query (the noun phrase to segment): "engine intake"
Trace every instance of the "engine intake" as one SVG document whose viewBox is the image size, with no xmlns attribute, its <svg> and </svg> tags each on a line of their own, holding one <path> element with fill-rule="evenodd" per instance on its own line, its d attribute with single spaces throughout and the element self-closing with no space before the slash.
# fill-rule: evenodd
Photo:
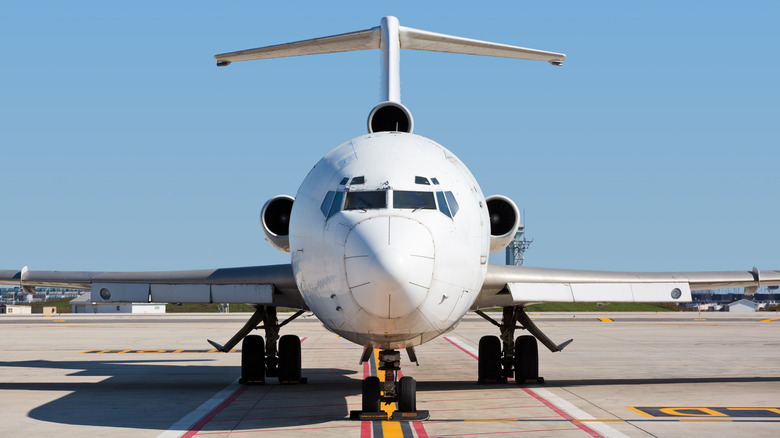
<svg viewBox="0 0 780 438">
<path fill-rule="evenodd" d="M 490 243 L 490 253 L 498 252 L 506 248 L 512 241 L 520 224 L 520 214 L 518 208 L 512 200 L 502 195 L 494 195 L 486 198 L 487 206 L 490 218 L 490 226 L 491 230 Z"/>
<path fill-rule="evenodd" d="M 282 252 L 289 253 L 289 232 L 290 216 L 295 197 L 287 195 L 279 195 L 272 198 L 265 203 L 261 211 L 260 220 L 262 228 L 268 242 L 276 249 Z"/>
<path fill-rule="evenodd" d="M 403 105 L 397 102 L 386 101 L 379 104 L 372 110 L 368 118 L 368 133 L 383 132 L 400 132 L 411 133 L 413 129 L 413 119 L 410 111 Z"/>
</svg>

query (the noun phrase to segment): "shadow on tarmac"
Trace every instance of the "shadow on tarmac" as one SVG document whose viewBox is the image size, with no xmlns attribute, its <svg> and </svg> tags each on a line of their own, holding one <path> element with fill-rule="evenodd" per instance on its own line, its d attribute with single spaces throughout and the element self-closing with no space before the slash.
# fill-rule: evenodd
<svg viewBox="0 0 780 438">
<path fill-rule="evenodd" d="M 238 366 L 215 366 L 212 359 L 147 360 L 135 359 L 128 360 L 48 361 L 0 361 L 0 367 L 74 370 L 65 377 L 59 376 L 55 380 L 40 382 L 0 382 L 0 391 L 48 391 L 64 393 L 61 397 L 30 410 L 27 416 L 35 420 L 72 425 L 145 429 L 164 431 L 237 379 L 240 372 Z M 229 430 L 260 429 L 274 427 L 297 426 L 343 419 L 349 415 L 346 397 L 360 393 L 361 381 L 347 376 L 355 371 L 338 369 L 304 369 L 302 374 L 310 379 L 308 385 L 278 385 L 273 377 L 268 384 L 248 387 L 231 405 L 209 423 L 204 430 L 225 426 Z M 84 377 L 107 377 L 98 382 Z"/>
<path fill-rule="evenodd" d="M 33 409 L 27 414 L 32 419 L 60 424 L 158 430 L 165 430 L 231 383 L 235 382 L 239 373 L 238 366 L 215 366 L 212 359 L 147 360 L 134 358 L 129 360 L 37 361 L 0 362 L 0 367 L 73 370 L 66 376 L 43 382 L 0 382 L 0 390 L 15 391 L 40 391 L 63 392 L 61 397 Z M 327 369 L 304 369 L 302 374 L 310 379 L 308 385 L 278 385 L 273 378 L 269 384 L 248 387 L 225 409 L 205 424 L 203 431 L 232 430 L 253 430 L 318 424 L 343 420 L 349 415 L 346 397 L 359 395 L 361 386 L 360 375 L 354 370 Z M 545 385 L 529 385 L 530 388 L 544 387 L 681 384 L 700 383 L 735 383 L 780 382 L 780 377 L 717 377 L 713 378 L 662 378 L 628 379 L 552 380 Z M 418 392 L 423 394 L 427 391 L 498 391 L 516 389 L 515 384 L 480 385 L 473 381 L 418 381 Z M 102 376 L 104 380 L 94 381 Z"/>
</svg>

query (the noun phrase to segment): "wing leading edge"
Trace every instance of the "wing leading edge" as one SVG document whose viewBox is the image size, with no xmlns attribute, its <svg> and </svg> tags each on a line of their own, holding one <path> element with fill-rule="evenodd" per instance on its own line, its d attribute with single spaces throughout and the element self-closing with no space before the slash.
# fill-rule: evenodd
<svg viewBox="0 0 780 438">
<path fill-rule="evenodd" d="M 291 265 L 278 265 L 178 271 L 133 272 L 54 271 L 0 270 L 0 284 L 18 284 L 26 289 L 37 287 L 59 287 L 91 290 L 91 299 L 95 302 L 144 302 L 245 303 L 271 305 L 303 309 L 307 309 L 295 282 Z"/>
<path fill-rule="evenodd" d="M 591 271 L 527 267 L 519 266 L 489 265 L 486 278 L 479 297 L 474 305 L 474 309 L 499 306 L 522 306 L 533 303 L 548 302 L 691 302 L 691 290 L 744 287 L 747 294 L 755 293 L 758 287 L 780 285 L 780 270 L 760 271 L 754 267 L 752 271 L 674 272 L 625 272 Z"/>
</svg>

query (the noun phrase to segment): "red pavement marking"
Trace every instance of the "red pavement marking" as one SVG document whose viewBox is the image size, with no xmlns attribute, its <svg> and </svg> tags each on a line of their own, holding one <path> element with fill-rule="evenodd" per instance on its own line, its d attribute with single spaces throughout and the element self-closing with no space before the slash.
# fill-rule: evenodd
<svg viewBox="0 0 780 438">
<path fill-rule="evenodd" d="M 331 426 L 309 427 L 285 428 L 278 428 L 269 430 L 263 429 L 234 430 L 229 432 L 229 435 L 247 433 L 269 433 L 274 432 L 301 431 L 314 431 L 322 429 L 334 429 L 338 428 L 347 429 L 359 427 L 352 425 L 347 425 L 345 426 Z M 226 435 L 225 431 L 218 431 L 216 432 L 204 432 L 199 434 L 199 436 L 208 435 Z"/>
<path fill-rule="evenodd" d="M 360 438 L 371 438 L 371 432 L 372 426 L 370 421 L 361 421 L 361 429 Z M 363 379 L 370 376 L 370 371 L 369 362 L 363 362 Z M 372 361 L 372 358 L 368 359 Z"/>
<path fill-rule="evenodd" d="M 428 438 L 428 434 L 425 430 L 421 421 L 413 421 L 412 425 L 416 433 L 418 438 Z"/>
<path fill-rule="evenodd" d="M 553 410 L 559 415 L 569 421 L 573 424 L 593 437 L 600 438 L 605 438 L 595 431 L 591 429 L 582 423 L 576 420 L 564 411 L 559 408 L 550 402 L 540 396 L 534 392 L 527 388 L 521 388 L 527 393 L 539 401 L 543 403 L 548 407 Z"/>
<path fill-rule="evenodd" d="M 604 437 L 575 419 L 553 404 L 527 388 L 520 388 L 537 400 L 541 402 L 554 411 L 563 418 L 571 422 L 571 423 L 590 435 L 595 438 L 604 438 Z M 478 357 L 460 346 L 446 337 L 443 338 L 448 341 L 448 342 L 475 359 L 478 359 Z"/>
<path fill-rule="evenodd" d="M 216 408 L 204 417 L 180 438 L 190 438 L 196 435 L 201 430 L 221 412 L 229 406 L 242 394 L 248 389 L 248 386 L 243 385 L 224 401 Z M 303 343 L 308 337 L 303 337 L 300 342 Z"/>
<path fill-rule="evenodd" d="M 478 357 L 469 351 L 465 349 L 448 338 L 447 337 L 443 337 L 443 339 L 444 339 L 448 342 L 462 351 L 469 355 L 475 359 L 478 359 Z"/>
<path fill-rule="evenodd" d="M 363 438 L 370 438 L 371 436 L 371 422 L 369 421 L 361 421 L 361 426 L 360 437 Z"/>
<path fill-rule="evenodd" d="M 529 433 L 550 432 L 565 431 L 574 430 L 578 429 L 542 429 L 540 430 L 523 430 L 511 431 L 489 432 L 467 433 L 461 433 L 449 435 L 436 435 L 436 437 L 443 437 L 464 436 L 479 435 L 502 434 L 508 435 L 513 434 Z"/>
<path fill-rule="evenodd" d="M 216 416 L 236 400 L 241 394 L 247 390 L 248 386 L 242 386 L 237 390 L 227 399 L 202 419 L 191 429 L 180 438 L 190 438 L 197 434 L 201 430 Z"/>
</svg>

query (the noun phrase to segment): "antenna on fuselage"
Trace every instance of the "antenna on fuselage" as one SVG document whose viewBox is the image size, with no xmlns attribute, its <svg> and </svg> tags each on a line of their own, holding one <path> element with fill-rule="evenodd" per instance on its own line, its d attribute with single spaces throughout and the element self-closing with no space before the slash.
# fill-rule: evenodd
<svg viewBox="0 0 780 438">
<path fill-rule="evenodd" d="M 406 49 L 465 54 L 545 61 L 557 66 L 561 66 L 565 58 L 564 54 L 459 37 L 431 32 L 400 26 L 397 17 L 387 16 L 382 18 L 380 26 L 359 31 L 318 38 L 215 55 L 217 66 L 226 66 L 235 61 L 242 61 L 374 49 L 382 49 L 382 81 L 383 101 L 371 111 L 368 121 L 368 132 L 393 131 L 412 132 L 413 124 L 411 113 L 401 102 L 400 91 L 400 49 Z"/>
</svg>

